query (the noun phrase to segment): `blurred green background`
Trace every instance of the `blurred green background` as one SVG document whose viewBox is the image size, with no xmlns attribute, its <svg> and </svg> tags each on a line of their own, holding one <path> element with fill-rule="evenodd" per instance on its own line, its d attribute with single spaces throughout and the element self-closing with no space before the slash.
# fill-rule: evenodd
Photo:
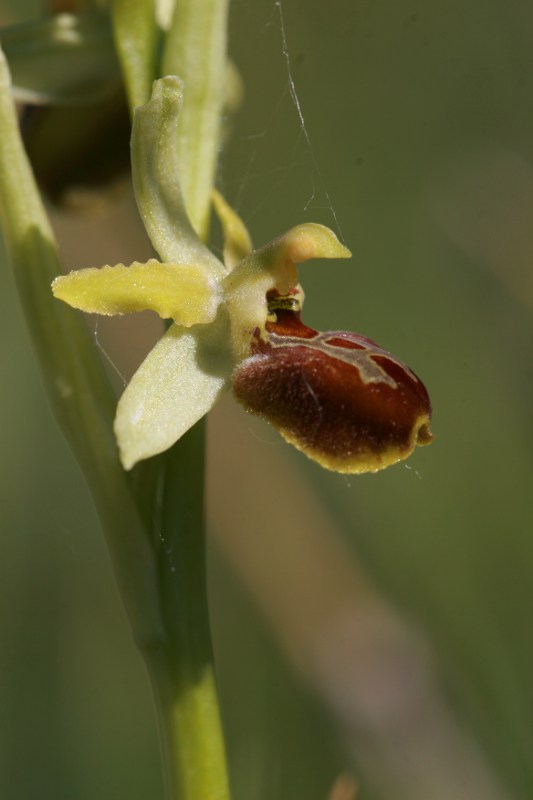
<svg viewBox="0 0 533 800">
<path fill-rule="evenodd" d="M 220 161 L 219 185 L 246 221 L 258 246 L 305 219 L 334 227 L 353 252 L 353 261 L 305 265 L 300 272 L 306 293 L 305 322 L 319 329 L 357 329 L 406 360 L 425 381 L 433 400 L 435 443 L 384 474 L 347 479 L 324 471 L 281 443 L 276 434 L 235 407 L 229 397 L 211 416 L 209 488 L 211 603 L 224 711 L 236 800 L 326 800 L 337 775 L 347 771 L 357 776 L 362 800 L 526 800 L 533 796 L 533 654 L 531 577 L 533 573 L 533 49 L 533 4 L 519 0 L 333 2 L 284 0 L 281 7 L 273 0 L 232 0 L 229 50 L 245 82 L 245 98 Z M 0 797 L 11 800 L 162 797 L 156 727 L 148 681 L 134 647 L 115 588 L 102 535 L 82 477 L 51 416 L 5 260 L 2 256 L 0 307 L 0 436 Z M 103 203 L 84 215 L 54 213 L 67 267 L 143 257 L 146 245 L 132 215 L 132 199 L 122 186 L 111 209 Z M 122 371 L 130 372 L 153 336 L 151 319 L 105 327 L 100 338 Z M 37 3 L 2 2 L 3 23 L 37 12 Z"/>
</svg>

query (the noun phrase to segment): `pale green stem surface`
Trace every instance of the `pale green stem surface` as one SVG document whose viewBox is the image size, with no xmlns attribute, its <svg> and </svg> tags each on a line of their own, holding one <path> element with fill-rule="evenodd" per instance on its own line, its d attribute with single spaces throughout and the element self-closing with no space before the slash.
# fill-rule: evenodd
<svg viewBox="0 0 533 800">
<path fill-rule="evenodd" d="M 211 191 L 214 183 L 220 138 L 220 122 L 225 93 L 228 0 L 176 0 L 172 24 L 166 39 L 162 63 L 162 75 L 171 74 L 179 76 L 184 82 L 184 100 L 178 135 L 178 148 L 181 182 L 187 210 L 194 228 L 202 239 L 207 239 Z"/>
<path fill-rule="evenodd" d="M 171 449 L 140 470 L 149 470 L 158 492 L 158 503 L 153 495 L 147 499 L 148 512 L 155 516 L 154 544 L 158 560 L 162 614 L 168 638 L 165 646 L 144 649 L 156 700 L 165 768 L 167 797 L 171 800 L 228 800 L 230 795 L 224 743 L 215 681 L 207 601 L 204 508 L 204 476 L 205 428 L 202 420 Z M 164 50 L 162 73 L 177 76 L 158 83 L 149 103 L 135 112 L 132 139 L 133 180 L 140 211 L 150 238 L 162 258 L 184 263 L 199 261 L 208 264 L 215 274 L 222 268 L 191 228 L 205 241 L 219 142 L 220 114 L 222 109 L 228 0 L 185 2 L 178 0 Z M 137 81 L 119 43 L 123 69 L 130 84 Z M 115 29 L 118 40 L 125 33 Z M 144 490 L 142 477 L 138 489 Z"/>
<path fill-rule="evenodd" d="M 155 14 L 155 0 L 112 0 L 112 13 L 115 42 L 122 67 L 131 114 L 134 108 L 147 102 L 150 96 L 152 83 L 156 76 L 157 47 L 159 36 Z"/>
<path fill-rule="evenodd" d="M 0 193 L 3 228 L 19 291 L 56 415 L 85 472 L 106 533 L 117 578 L 135 636 L 149 668 L 159 712 L 169 800 L 227 800 L 229 793 L 226 762 L 214 675 L 207 606 L 203 506 L 204 464 L 204 426 L 199 424 L 170 451 L 151 463 L 140 465 L 129 479 L 120 466 L 111 426 L 115 401 L 85 325 L 75 312 L 51 298 L 50 283 L 62 271 L 57 249 L 20 137 L 7 67 L 2 57 L 0 65 Z M 193 51 L 182 47 L 181 63 L 196 91 L 191 91 L 190 111 L 180 126 L 180 137 L 186 144 L 182 152 L 181 174 L 185 176 L 188 210 L 196 228 L 206 234 L 208 210 L 218 147 L 219 118 L 223 94 L 222 80 L 225 45 L 227 0 L 207 3 L 200 16 L 191 8 L 194 4 L 178 4 L 172 30 L 175 36 L 178 13 L 183 13 L 184 35 L 194 40 Z M 152 41 L 140 55 L 141 63 L 136 74 L 132 48 L 119 48 L 132 103 L 143 101 L 151 81 Z M 137 32 L 129 42 L 135 41 L 142 26 L 136 19 Z M 186 62 L 194 54 L 195 67 Z"/>
<path fill-rule="evenodd" d="M 158 709 L 160 729 L 163 744 L 168 797 L 190 800 L 229 800 L 229 790 L 225 753 L 214 673 L 207 603 L 204 524 L 204 475 L 205 425 L 202 420 L 163 456 L 159 547 L 159 555 L 162 607 L 169 639 L 165 652 L 146 653 Z"/>
</svg>

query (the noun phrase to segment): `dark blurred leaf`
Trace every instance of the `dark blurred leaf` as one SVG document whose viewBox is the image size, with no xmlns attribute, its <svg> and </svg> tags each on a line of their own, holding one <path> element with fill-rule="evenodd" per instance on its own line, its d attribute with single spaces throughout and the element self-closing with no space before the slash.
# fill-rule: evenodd
<svg viewBox="0 0 533 800">
<path fill-rule="evenodd" d="M 103 11 L 78 15 L 63 13 L 1 30 L 0 39 L 11 69 L 15 97 L 23 102 L 34 104 L 72 105 L 76 106 L 94 103 L 114 90 L 121 80 L 118 62 L 115 51 L 109 15 Z"/>
<path fill-rule="evenodd" d="M 53 201 L 60 202 L 70 188 L 103 188 L 120 174 L 129 170 L 130 158 L 129 151 L 130 121 L 123 87 L 118 85 L 113 93 L 97 105 L 74 108 L 49 108 L 29 107 L 25 109 L 22 122 L 24 140 L 37 180 Z"/>
</svg>

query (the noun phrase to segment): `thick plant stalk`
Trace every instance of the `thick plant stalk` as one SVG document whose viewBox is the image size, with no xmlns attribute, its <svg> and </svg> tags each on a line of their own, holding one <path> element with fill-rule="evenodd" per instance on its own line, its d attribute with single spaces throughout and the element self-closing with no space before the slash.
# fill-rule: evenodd
<svg viewBox="0 0 533 800">
<path fill-rule="evenodd" d="M 167 797 L 191 800 L 229 800 L 229 790 L 225 753 L 214 673 L 207 603 L 204 525 L 204 466 L 205 426 L 203 420 L 192 429 L 163 457 L 161 497 L 162 505 L 159 551 L 160 581 L 163 614 L 168 636 L 165 652 L 146 653 L 157 706 L 164 755 Z"/>
<path fill-rule="evenodd" d="M 227 800 L 230 794 L 214 674 L 207 607 L 203 502 L 204 472 L 204 429 L 201 423 L 167 454 L 138 467 L 130 477 L 121 467 L 112 431 L 114 400 L 89 336 L 80 317 L 53 299 L 49 285 L 61 271 L 57 248 L 20 140 L 17 119 L 11 98 L 8 69 L 3 59 L 0 65 L 0 188 L 3 226 L 20 293 L 56 414 L 84 469 L 105 529 L 117 577 L 137 642 L 149 669 L 158 708 L 164 757 L 168 800 Z M 198 144 L 216 154 L 218 143 L 218 123 L 200 129 Z M 212 186 L 202 175 L 202 189 L 197 189 L 190 170 L 186 168 L 193 194 L 207 207 Z M 223 28 L 220 40 L 225 43 L 225 13 L 208 15 L 211 24 Z M 138 87 L 132 105 L 145 90 L 138 74 L 128 85 Z M 209 51 L 213 36 L 208 32 L 199 38 Z"/>
<path fill-rule="evenodd" d="M 214 672 L 207 601 L 204 508 L 204 424 L 202 420 L 168 451 L 151 462 L 160 503 L 152 501 L 156 516 L 154 543 L 158 563 L 160 602 L 167 638 L 164 647 L 144 648 L 143 652 L 150 674 L 157 706 L 165 770 L 167 797 L 171 800 L 229 800 L 229 784 Z M 204 241 L 207 236 L 207 222 L 218 153 L 226 53 L 227 0 L 178 0 L 164 50 L 162 73 L 176 75 L 184 82 L 183 107 L 177 126 L 174 115 L 165 114 L 164 96 L 137 111 L 133 140 L 134 185 L 143 221 L 160 256 L 175 256 L 174 247 L 180 252 L 184 241 L 204 260 L 211 256 L 191 230 L 182 205 L 197 232 Z M 142 37 L 143 20 L 128 11 L 128 5 L 116 0 L 114 7 L 115 34 L 127 86 L 139 87 L 129 98 L 142 96 L 143 83 L 128 44 Z M 153 128 L 154 103 L 161 103 L 162 130 Z M 162 174 L 158 170 L 160 163 L 166 165 Z M 141 477 L 139 491 L 144 490 Z"/>
</svg>

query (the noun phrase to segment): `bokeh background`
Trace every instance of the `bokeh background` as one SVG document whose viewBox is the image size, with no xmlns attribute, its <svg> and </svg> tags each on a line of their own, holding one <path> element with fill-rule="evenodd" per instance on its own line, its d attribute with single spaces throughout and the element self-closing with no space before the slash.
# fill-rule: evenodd
<svg viewBox="0 0 533 800">
<path fill-rule="evenodd" d="M 236 800 L 339 800 L 351 798 L 351 774 L 363 800 L 530 800 L 533 795 L 533 630 L 532 626 L 533 522 L 533 4 L 519 0 L 426 1 L 232 0 L 230 53 L 245 82 L 244 100 L 221 156 L 218 184 L 247 222 L 257 245 L 306 219 L 331 225 L 353 252 L 353 261 L 304 265 L 305 322 L 320 329 L 352 329 L 371 337 L 406 360 L 425 381 L 433 400 L 435 443 L 384 474 L 349 478 L 326 473 L 284 444 L 271 429 L 246 415 L 228 396 L 210 417 L 208 493 L 211 599 L 221 692 Z M 105 546 L 85 483 L 50 413 L 4 255 L 1 260 L 0 327 L 0 797 L 10 800 L 162 797 L 156 726 L 148 682 L 115 589 Z M 67 267 L 140 259 L 149 253 L 125 179 L 100 199 L 82 194 L 74 210 L 52 212 Z M 157 334 L 153 319 L 145 316 L 94 327 L 96 339 L 124 375 L 130 374 Z M 0 2 L 2 23 L 39 14 L 39 3 Z"/>
</svg>

